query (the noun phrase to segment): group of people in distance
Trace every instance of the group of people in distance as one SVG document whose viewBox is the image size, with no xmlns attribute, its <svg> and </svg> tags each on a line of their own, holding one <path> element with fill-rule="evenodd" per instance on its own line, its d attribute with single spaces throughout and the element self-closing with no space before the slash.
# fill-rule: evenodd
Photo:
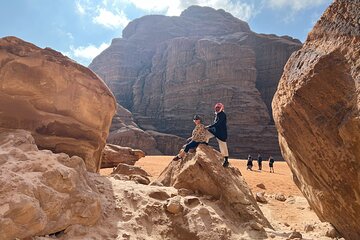
<svg viewBox="0 0 360 240">
<path fill-rule="evenodd" d="M 222 166 L 227 168 L 229 164 L 228 159 L 229 155 L 226 141 L 227 139 L 227 124 L 226 115 L 224 111 L 224 106 L 221 102 L 214 105 L 215 114 L 215 118 L 212 125 L 204 126 L 201 118 L 198 114 L 193 117 L 193 120 L 195 127 L 192 132 L 192 137 L 188 138 L 186 144 L 180 151 L 172 160 L 177 161 L 183 159 L 190 149 L 194 149 L 200 144 L 208 144 L 210 139 L 215 137 L 219 145 L 220 151 L 223 157 L 223 161 Z M 251 155 L 248 155 L 247 170 L 252 170 L 253 164 Z M 270 172 L 274 172 L 273 163 L 274 165 L 274 160 L 272 156 L 269 156 L 269 162 Z M 258 161 L 258 167 L 261 172 L 262 169 L 262 158 L 260 154 L 258 154 L 257 163 Z"/>
<path fill-rule="evenodd" d="M 253 159 L 251 155 L 249 153 L 247 163 L 247 170 L 251 170 L 252 172 L 253 163 Z M 273 167 L 275 159 L 274 161 L 274 159 L 271 155 L 268 160 L 269 161 L 269 165 L 270 173 L 274 173 L 274 167 Z M 261 171 L 262 169 L 262 157 L 259 153 L 257 159 L 258 166 L 258 170 Z"/>
</svg>

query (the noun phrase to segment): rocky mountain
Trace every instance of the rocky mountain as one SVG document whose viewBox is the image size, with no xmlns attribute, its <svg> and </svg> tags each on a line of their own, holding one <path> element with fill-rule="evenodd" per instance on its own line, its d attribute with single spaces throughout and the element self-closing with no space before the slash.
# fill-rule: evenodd
<svg viewBox="0 0 360 240">
<path fill-rule="evenodd" d="M 330 222 L 345 238 L 350 240 L 360 239 L 360 103 L 360 1 L 346 1 L 336 0 L 325 12 L 310 33 L 302 49 L 292 55 L 286 66 L 273 102 L 274 119 L 279 132 L 279 137 L 282 153 L 292 170 L 297 184 L 320 219 Z"/>
<path fill-rule="evenodd" d="M 183 137 L 190 137 L 193 126 L 192 117 L 195 113 L 203 115 L 207 125 L 213 121 L 213 105 L 218 102 L 223 102 L 228 116 L 230 152 L 232 156 L 246 157 L 248 153 L 255 154 L 259 152 L 266 156 L 270 154 L 280 157 L 276 129 L 272 122 L 270 105 L 284 66 L 290 55 L 301 47 L 301 43 L 289 37 L 278 37 L 274 35 L 257 34 L 251 31 L 247 23 L 236 18 L 227 12 L 206 7 L 191 6 L 178 17 L 156 16 L 146 16 L 133 21 L 124 29 L 122 38 L 113 39 L 111 46 L 94 59 L 89 67 L 102 77 L 113 92 L 118 102 L 132 112 L 136 123 L 142 128 L 172 134 Z"/>
<path fill-rule="evenodd" d="M 115 112 L 116 103 L 113 95 L 101 79 L 89 69 L 78 64 L 58 52 L 48 48 L 43 49 L 15 37 L 0 38 L 0 127 L 8 129 L 24 129 L 30 131 L 35 139 L 37 146 L 42 149 L 47 149 L 57 153 L 64 152 L 71 156 L 76 155 L 84 159 L 87 169 L 94 172 L 99 170 L 102 151 L 104 147 L 112 118 Z"/>
</svg>

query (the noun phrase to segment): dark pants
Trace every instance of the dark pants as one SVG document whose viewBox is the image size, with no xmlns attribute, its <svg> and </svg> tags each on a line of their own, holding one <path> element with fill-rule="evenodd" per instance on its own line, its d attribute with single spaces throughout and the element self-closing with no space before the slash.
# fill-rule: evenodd
<svg viewBox="0 0 360 240">
<path fill-rule="evenodd" d="M 189 150 L 192 149 L 196 148 L 199 144 L 208 144 L 205 142 L 198 142 L 192 141 L 187 144 L 185 146 L 184 152 L 187 153 L 188 153 Z"/>
</svg>

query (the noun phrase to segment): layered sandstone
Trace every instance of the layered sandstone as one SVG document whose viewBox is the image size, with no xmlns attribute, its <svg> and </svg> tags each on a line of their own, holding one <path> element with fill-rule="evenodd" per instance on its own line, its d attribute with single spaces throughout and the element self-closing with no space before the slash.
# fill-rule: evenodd
<svg viewBox="0 0 360 240">
<path fill-rule="evenodd" d="M 212 107 L 217 102 L 223 102 L 228 116 L 230 153 L 234 155 L 245 157 L 248 153 L 280 156 L 275 128 L 272 122 L 269 106 L 284 64 L 292 52 L 300 48 L 301 44 L 297 41 L 288 37 L 281 37 L 253 33 L 247 24 L 222 10 L 193 6 L 184 11 L 180 17 L 146 16 L 132 22 L 123 30 L 123 38 L 113 40 L 111 46 L 93 60 L 90 67 L 103 78 L 114 93 L 118 102 L 131 111 L 137 124 L 144 129 L 173 134 L 183 137 L 189 137 L 194 126 L 191 119 L 194 114 L 202 114 L 207 125 L 213 121 Z"/>
<path fill-rule="evenodd" d="M 113 95 L 101 79 L 89 69 L 74 62 L 60 53 L 48 48 L 42 49 L 14 37 L 0 38 L 0 127 L 6 128 L 23 129 L 31 131 L 39 148 L 52 150 L 57 153 L 61 152 L 82 157 L 86 164 L 87 170 L 95 172 L 99 170 L 101 154 L 104 147 L 111 121 L 115 111 L 116 104 Z"/>
<path fill-rule="evenodd" d="M 311 206 L 321 219 L 332 223 L 339 232 L 347 239 L 360 239 L 360 183 L 359 179 L 360 167 L 360 28 L 359 16 L 360 12 L 360 1 L 346 1 L 336 0 L 325 12 L 310 33 L 302 49 L 295 53 L 289 60 L 286 66 L 273 102 L 274 119 L 278 129 L 281 149 L 284 156 L 291 168 L 297 184 L 308 200 Z"/>
<path fill-rule="evenodd" d="M 84 162 L 79 156 L 70 157 L 65 153 L 55 154 L 47 150 L 38 150 L 33 137 L 28 131 L 0 129 L 0 210 L 0 236 L 1 240 L 22 239 L 27 239 L 32 236 L 39 236 L 53 234 L 64 230 L 73 225 L 91 226 L 97 222 L 101 215 L 101 207 L 100 196 L 96 191 L 95 187 L 88 177 Z"/>
</svg>

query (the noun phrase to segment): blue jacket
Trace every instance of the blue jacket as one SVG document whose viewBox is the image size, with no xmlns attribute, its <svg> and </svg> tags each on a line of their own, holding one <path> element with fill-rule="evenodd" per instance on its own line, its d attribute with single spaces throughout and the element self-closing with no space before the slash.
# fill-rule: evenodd
<svg viewBox="0 0 360 240">
<path fill-rule="evenodd" d="M 221 111 L 222 112 L 216 113 L 215 119 L 213 124 L 209 126 L 209 130 L 214 136 L 222 141 L 226 141 L 227 139 L 227 123 L 226 116 L 225 112 Z"/>
</svg>

